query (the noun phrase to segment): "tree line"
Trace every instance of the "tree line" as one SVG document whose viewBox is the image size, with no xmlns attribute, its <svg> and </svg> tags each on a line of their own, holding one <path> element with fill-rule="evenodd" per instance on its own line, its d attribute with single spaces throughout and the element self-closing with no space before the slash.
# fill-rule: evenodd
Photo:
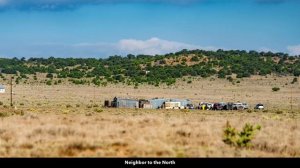
<svg viewBox="0 0 300 168">
<path fill-rule="evenodd" d="M 221 49 L 216 51 L 194 50 L 187 50 L 185 49 L 175 53 L 171 53 L 163 55 L 134 55 L 130 54 L 124 57 L 115 55 L 107 58 L 56 58 L 52 57 L 48 58 L 31 58 L 27 59 L 23 58 L 14 58 L 10 59 L 6 58 L 0 58 L 0 72 L 3 74 L 13 74 L 17 75 L 21 78 L 38 73 L 47 73 L 47 78 L 70 78 L 73 83 L 78 84 L 85 84 L 89 81 L 96 85 L 105 85 L 108 83 L 117 83 L 121 82 L 130 85 L 137 85 L 145 83 L 157 86 L 163 83 L 170 85 L 174 84 L 178 78 L 186 76 L 199 76 L 204 78 L 212 76 L 216 76 L 220 78 L 230 78 L 234 73 L 239 78 L 249 77 L 252 75 L 260 75 L 264 76 L 270 74 L 287 75 L 300 76 L 300 56 L 290 56 L 285 53 L 259 52 L 255 51 L 233 50 L 226 51 Z"/>
</svg>

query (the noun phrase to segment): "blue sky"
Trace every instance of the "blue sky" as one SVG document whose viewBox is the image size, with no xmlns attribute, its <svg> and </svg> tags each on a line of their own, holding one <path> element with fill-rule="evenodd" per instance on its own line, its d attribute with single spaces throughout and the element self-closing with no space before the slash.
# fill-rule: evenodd
<svg viewBox="0 0 300 168">
<path fill-rule="evenodd" d="M 294 55 L 300 55 L 300 1 L 296 0 L 187 0 L 59 0 L 0 0 L 0 57 L 47 57 L 51 56 L 60 57 L 106 57 L 112 55 L 125 55 L 129 53 L 138 54 L 161 54 L 178 51 L 185 48 L 190 49 L 203 49 L 207 50 L 226 49 L 235 49 L 265 51 L 284 52 Z"/>
</svg>

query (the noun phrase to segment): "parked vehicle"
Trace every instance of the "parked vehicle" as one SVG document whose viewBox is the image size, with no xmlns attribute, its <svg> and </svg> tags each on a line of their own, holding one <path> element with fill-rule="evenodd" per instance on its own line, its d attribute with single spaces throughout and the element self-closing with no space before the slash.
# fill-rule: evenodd
<svg viewBox="0 0 300 168">
<path fill-rule="evenodd" d="M 244 109 L 249 109 L 249 105 L 248 104 L 244 102 L 245 103 L 242 103 L 244 107 Z"/>
<path fill-rule="evenodd" d="M 201 102 L 198 107 L 198 109 L 207 110 L 212 110 L 213 109 L 213 105 L 215 105 L 211 103 Z"/>
<path fill-rule="evenodd" d="M 219 102 L 221 103 L 215 103 L 213 107 L 213 110 L 225 110 L 227 104 L 223 102 Z"/>
<path fill-rule="evenodd" d="M 226 104 L 223 108 L 225 110 L 233 110 L 233 104 L 235 103 L 229 102 L 227 103 Z"/>
<path fill-rule="evenodd" d="M 213 103 L 207 103 L 206 105 L 208 110 L 212 110 L 214 105 Z"/>
<path fill-rule="evenodd" d="M 202 110 L 206 110 L 207 108 L 206 103 L 201 103 L 200 105 L 199 103 L 198 109 Z"/>
<path fill-rule="evenodd" d="M 243 103 L 234 103 L 233 106 L 233 110 L 244 110 L 244 106 Z"/>
<path fill-rule="evenodd" d="M 254 109 L 263 110 L 264 109 L 264 105 L 262 104 L 257 104 L 254 108 Z"/>
<path fill-rule="evenodd" d="M 193 104 L 187 104 L 185 108 L 188 109 L 194 109 L 195 108 Z"/>
</svg>

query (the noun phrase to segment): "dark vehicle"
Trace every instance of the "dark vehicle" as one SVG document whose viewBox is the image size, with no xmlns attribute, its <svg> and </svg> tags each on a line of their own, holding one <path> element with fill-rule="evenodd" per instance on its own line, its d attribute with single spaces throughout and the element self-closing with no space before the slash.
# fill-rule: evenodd
<svg viewBox="0 0 300 168">
<path fill-rule="evenodd" d="M 213 110 L 222 110 L 223 108 L 221 104 L 219 103 L 214 103 Z"/>
<path fill-rule="evenodd" d="M 222 102 L 220 103 L 215 103 L 213 107 L 213 110 L 225 110 L 226 109 L 226 105 L 228 104 Z"/>
<path fill-rule="evenodd" d="M 230 102 L 228 103 L 226 103 L 223 108 L 225 110 L 233 110 L 233 107 L 234 103 Z"/>
<path fill-rule="evenodd" d="M 262 104 L 257 104 L 254 108 L 254 109 L 263 110 L 264 109 L 264 105 Z"/>
<path fill-rule="evenodd" d="M 188 109 L 194 109 L 195 108 L 193 104 L 187 104 L 185 108 Z"/>
</svg>

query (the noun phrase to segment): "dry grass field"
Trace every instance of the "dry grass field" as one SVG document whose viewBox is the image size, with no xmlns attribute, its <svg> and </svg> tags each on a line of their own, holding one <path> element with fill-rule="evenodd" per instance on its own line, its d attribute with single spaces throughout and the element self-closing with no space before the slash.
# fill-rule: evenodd
<svg viewBox="0 0 300 168">
<path fill-rule="evenodd" d="M 9 108 L 9 88 L 6 84 L 7 92 L 0 95 L 0 101 L 4 103 L 0 107 L 0 157 L 7 157 L 112 157 L 205 157 L 300 157 L 300 130 L 298 124 L 300 120 L 300 87 L 299 82 L 291 85 L 292 77 L 269 77 L 254 77 L 247 79 L 241 79 L 239 83 L 233 84 L 225 80 L 208 78 L 209 79 L 193 79 L 191 85 L 184 81 L 178 81 L 175 86 L 163 86 L 159 88 L 152 86 L 141 86 L 137 89 L 120 84 L 101 87 L 70 85 L 57 85 L 49 86 L 38 84 L 14 86 L 14 108 Z M 232 101 L 248 102 L 252 107 L 257 103 L 262 103 L 266 105 L 267 111 L 211 111 L 189 110 L 154 110 L 132 109 L 110 109 L 102 108 L 103 100 L 115 97 L 113 96 L 139 98 L 167 97 L 172 98 L 189 98 L 196 104 L 202 101 L 215 102 L 223 101 L 227 102 Z M 240 130 L 245 123 L 258 124 L 262 127 L 253 140 L 251 148 L 237 148 L 226 145 L 223 141 L 223 130 L 227 120 L 233 126 Z M 281 88 L 279 92 L 272 92 L 272 86 Z"/>
</svg>

